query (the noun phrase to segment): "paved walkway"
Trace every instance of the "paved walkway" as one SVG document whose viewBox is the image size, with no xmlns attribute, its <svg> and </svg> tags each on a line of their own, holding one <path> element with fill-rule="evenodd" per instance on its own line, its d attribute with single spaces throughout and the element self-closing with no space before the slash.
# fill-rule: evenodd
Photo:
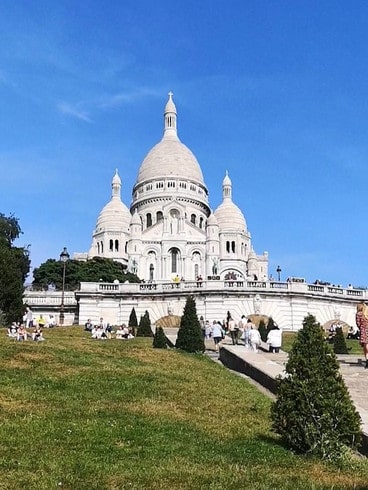
<svg viewBox="0 0 368 490">
<path fill-rule="evenodd" d="M 206 353 L 214 360 L 219 360 L 229 367 L 237 371 L 242 372 L 254 379 L 261 385 L 271 390 L 268 395 L 273 396 L 272 392 L 275 385 L 274 381 L 277 376 L 281 374 L 284 370 L 288 357 L 287 353 L 281 352 L 277 354 L 268 352 L 261 350 L 257 353 L 252 352 L 250 349 L 246 349 L 244 345 L 237 345 L 233 346 L 230 338 L 226 337 L 222 343 L 222 347 L 220 356 L 215 353 L 214 344 L 212 339 L 206 340 Z M 367 445 L 365 452 L 367 455 L 368 447 L 368 369 L 364 368 L 365 363 L 362 355 L 337 355 L 340 366 L 340 370 L 354 404 L 360 415 L 362 420 L 362 428 L 365 441 Z M 171 329 L 165 333 L 174 344 L 176 339 L 176 329 Z"/>
</svg>

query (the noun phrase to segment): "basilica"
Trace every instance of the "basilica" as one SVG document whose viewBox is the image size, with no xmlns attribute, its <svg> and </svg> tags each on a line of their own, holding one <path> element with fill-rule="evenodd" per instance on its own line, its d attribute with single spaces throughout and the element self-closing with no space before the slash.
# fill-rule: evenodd
<svg viewBox="0 0 368 490">
<path fill-rule="evenodd" d="M 112 179 L 112 192 L 110 201 L 103 207 L 97 219 L 89 252 L 74 255 L 74 259 L 85 260 L 95 257 L 109 258 L 124 263 L 128 270 L 146 282 L 158 282 L 180 280 L 266 280 L 268 276 L 268 254 L 257 255 L 253 249 L 251 239 L 243 213 L 232 200 L 232 183 L 227 171 L 222 183 L 222 202 L 215 211 L 211 210 L 208 190 L 198 161 L 189 148 L 180 141 L 177 126 L 178 116 L 171 91 L 164 110 L 164 129 L 162 138 L 147 154 L 140 166 L 132 193 L 132 201 L 129 209 L 121 198 L 121 180 L 117 170 Z"/>
</svg>

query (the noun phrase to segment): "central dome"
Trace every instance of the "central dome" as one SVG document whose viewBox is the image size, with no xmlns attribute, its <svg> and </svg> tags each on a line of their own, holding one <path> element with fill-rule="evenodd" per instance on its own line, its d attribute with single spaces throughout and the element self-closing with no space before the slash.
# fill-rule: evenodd
<svg viewBox="0 0 368 490">
<path fill-rule="evenodd" d="M 162 140 L 152 148 L 146 156 L 141 165 L 138 173 L 136 185 L 152 179 L 175 177 L 193 181 L 204 185 L 203 175 L 199 164 L 193 153 L 179 139 L 177 133 L 177 114 L 175 105 L 172 99 L 172 93 L 170 92 L 168 101 L 165 108 L 164 117 L 165 120 L 164 133 Z"/>
<path fill-rule="evenodd" d="M 150 150 L 142 163 L 138 173 L 137 182 L 138 183 L 153 179 L 173 176 L 195 181 L 204 184 L 202 172 L 198 162 L 192 152 L 178 139 L 175 140 L 164 136 L 162 140 Z"/>
</svg>

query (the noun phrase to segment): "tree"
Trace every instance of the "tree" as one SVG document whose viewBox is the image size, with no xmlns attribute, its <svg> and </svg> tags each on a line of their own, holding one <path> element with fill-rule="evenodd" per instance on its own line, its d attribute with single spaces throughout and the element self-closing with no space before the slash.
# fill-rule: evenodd
<svg viewBox="0 0 368 490">
<path fill-rule="evenodd" d="M 151 323 L 148 311 L 146 310 L 144 314 L 140 319 L 140 320 L 136 335 L 138 337 L 153 337 L 153 331 L 152 333 Z"/>
<path fill-rule="evenodd" d="M 333 340 L 333 349 L 335 354 L 347 354 L 349 353 L 346 342 L 342 327 L 337 327 L 336 330 Z"/>
<path fill-rule="evenodd" d="M 8 324 L 14 321 L 21 321 L 24 313 L 23 295 L 24 291 L 24 282 L 29 272 L 30 266 L 29 250 L 28 247 L 16 247 L 13 242 L 19 237 L 22 232 L 17 218 L 12 215 L 7 217 L 0 212 L 0 313 L 3 321 Z"/>
<path fill-rule="evenodd" d="M 101 280 L 105 282 L 112 282 L 117 279 L 120 282 L 140 282 L 139 278 L 134 274 L 125 271 L 125 265 L 111 259 L 96 257 L 86 261 L 68 260 L 65 271 L 65 290 L 74 290 L 78 288 L 80 282 L 97 282 Z M 54 285 L 57 289 L 61 289 L 62 285 L 63 265 L 61 261 L 53 259 L 49 259 L 38 267 L 34 269 L 33 274 L 34 279 L 32 285 L 36 288 L 47 289 L 49 285 Z"/>
<path fill-rule="evenodd" d="M 133 307 L 130 314 L 128 324 L 128 326 L 132 331 L 135 336 L 136 332 L 138 326 L 138 322 L 136 312 L 134 307 Z"/>
<path fill-rule="evenodd" d="M 262 341 L 265 342 L 267 341 L 267 333 L 268 335 L 267 329 L 265 323 L 263 319 L 261 319 L 259 323 L 259 328 L 258 328 Z"/>
<path fill-rule="evenodd" d="M 160 326 L 156 328 L 155 334 L 153 340 L 153 347 L 155 348 L 166 349 L 167 347 L 167 341 L 163 328 Z"/>
<path fill-rule="evenodd" d="M 189 296 L 186 301 L 177 336 L 176 347 L 185 351 L 194 353 L 195 352 L 204 352 L 205 348 L 203 336 L 197 314 L 195 301 L 193 297 Z"/>
<path fill-rule="evenodd" d="M 277 399 L 272 406 L 271 413 L 273 430 L 279 434 L 289 447 L 298 452 L 312 455 L 326 459 L 336 459 L 342 455 L 345 447 L 356 447 L 360 440 L 361 435 L 360 424 L 360 417 L 354 406 L 340 373 L 337 359 L 330 346 L 324 341 L 322 328 L 313 315 L 308 315 L 303 322 L 303 327 L 298 333 L 294 343 L 285 369 L 286 373 L 285 377 L 279 380 Z"/>
</svg>

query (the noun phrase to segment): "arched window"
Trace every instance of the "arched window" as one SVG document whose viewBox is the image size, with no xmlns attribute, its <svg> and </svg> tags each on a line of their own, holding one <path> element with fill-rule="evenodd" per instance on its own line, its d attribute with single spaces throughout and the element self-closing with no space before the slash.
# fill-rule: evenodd
<svg viewBox="0 0 368 490">
<path fill-rule="evenodd" d="M 195 214 L 191 214 L 191 223 L 196 224 L 196 216 Z"/>
<path fill-rule="evenodd" d="M 101 243 L 97 242 L 97 253 L 99 256 L 100 252 L 100 244 Z"/>
<path fill-rule="evenodd" d="M 154 280 L 154 266 L 151 262 L 149 269 L 149 280 L 152 281 Z"/>
<path fill-rule="evenodd" d="M 147 228 L 152 226 L 152 217 L 151 213 L 147 213 L 146 218 L 146 224 Z"/>
<path fill-rule="evenodd" d="M 159 222 L 162 220 L 163 220 L 163 213 L 160 211 L 159 210 L 156 214 L 156 221 Z"/>
<path fill-rule="evenodd" d="M 116 239 L 115 242 L 115 251 L 118 252 L 119 250 L 119 240 Z"/>
<path fill-rule="evenodd" d="M 233 253 L 235 253 L 235 249 L 236 251 L 235 246 L 235 241 L 232 241 L 231 244 L 231 248 Z"/>
<path fill-rule="evenodd" d="M 103 242 L 101 240 L 101 254 L 105 253 L 104 252 Z"/>
<path fill-rule="evenodd" d="M 178 266 L 179 250 L 175 248 L 171 250 L 171 272 L 173 273 L 177 273 L 178 271 Z"/>
<path fill-rule="evenodd" d="M 229 253 L 230 253 L 230 242 L 228 241 L 226 241 L 226 252 Z"/>
<path fill-rule="evenodd" d="M 113 241 L 111 238 L 109 241 L 109 251 L 112 252 L 113 250 Z"/>
<path fill-rule="evenodd" d="M 200 217 L 199 224 L 199 226 L 202 230 L 203 225 L 203 221 L 204 221 L 203 217 Z"/>
</svg>

